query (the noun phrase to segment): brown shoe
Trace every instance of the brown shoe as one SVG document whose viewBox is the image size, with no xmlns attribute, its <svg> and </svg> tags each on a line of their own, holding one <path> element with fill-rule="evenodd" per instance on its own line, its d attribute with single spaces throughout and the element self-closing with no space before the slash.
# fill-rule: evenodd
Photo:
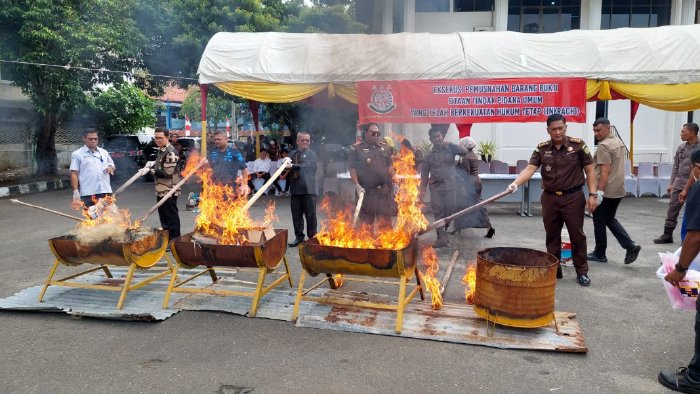
<svg viewBox="0 0 700 394">
<path fill-rule="evenodd" d="M 665 233 L 658 238 L 653 241 L 656 244 L 664 244 L 673 243 L 673 236 Z"/>
</svg>

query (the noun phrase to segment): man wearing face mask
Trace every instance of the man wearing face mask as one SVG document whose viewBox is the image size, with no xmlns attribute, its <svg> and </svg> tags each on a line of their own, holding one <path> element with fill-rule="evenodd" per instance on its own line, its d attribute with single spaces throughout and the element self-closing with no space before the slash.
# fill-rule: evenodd
<svg viewBox="0 0 700 394">
<path fill-rule="evenodd" d="M 381 133 L 377 123 L 371 123 L 363 127 L 365 137 L 362 142 L 354 145 L 351 149 L 348 156 L 348 165 L 352 182 L 355 186 L 355 190 L 358 195 L 365 193 L 359 216 L 358 224 L 365 224 L 371 226 L 377 225 L 381 228 L 391 228 L 393 186 L 392 182 L 394 174 L 392 162 L 392 150 L 386 143 L 381 140 Z"/>
<path fill-rule="evenodd" d="M 577 274 L 577 282 L 582 286 L 589 286 L 591 282 L 588 273 L 586 236 L 583 229 L 585 207 L 592 214 L 597 206 L 597 185 L 593 159 L 587 146 L 583 141 L 566 135 L 567 126 L 565 117 L 560 114 L 552 114 L 547 119 L 547 131 L 551 140 L 540 143 L 535 149 L 526 168 L 520 172 L 516 179 L 507 189 L 514 191 L 521 185 L 528 181 L 541 165 L 542 184 L 543 192 L 541 199 L 543 224 L 545 228 L 547 252 L 557 257 L 561 255 L 561 230 L 566 223 L 572 246 L 572 258 Z M 588 198 L 582 194 L 583 182 L 587 182 L 589 193 Z M 558 279 L 563 276 L 559 265 L 557 275 Z"/>
</svg>

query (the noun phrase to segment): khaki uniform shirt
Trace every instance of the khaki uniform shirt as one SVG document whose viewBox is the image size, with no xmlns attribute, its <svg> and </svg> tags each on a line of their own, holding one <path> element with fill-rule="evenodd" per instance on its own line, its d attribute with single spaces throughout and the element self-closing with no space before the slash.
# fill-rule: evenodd
<svg viewBox="0 0 700 394">
<path fill-rule="evenodd" d="M 366 189 L 370 189 L 392 184 L 390 173 L 392 166 L 392 148 L 386 144 L 381 142 L 375 145 L 364 142 L 352 146 L 348 156 L 348 167 L 356 170 L 358 181 L 361 186 Z"/>
<path fill-rule="evenodd" d="M 550 192 L 566 191 L 584 186 L 585 180 L 583 168 L 593 163 L 593 159 L 588 148 L 584 142 L 578 138 L 566 137 L 566 139 L 560 148 L 556 149 L 551 139 L 541 143 L 536 147 L 528 163 L 537 167 L 541 166 L 542 184 L 543 189 Z"/>
<path fill-rule="evenodd" d="M 670 183 L 675 191 L 683 190 L 691 173 L 692 167 L 690 158 L 693 152 L 700 148 L 700 142 L 693 145 L 689 145 L 688 142 L 684 142 L 678 147 L 674 157 L 672 173 Z"/>
<path fill-rule="evenodd" d="M 611 134 L 606 138 L 598 143 L 598 147 L 594 156 L 596 180 L 600 181 L 600 169 L 599 164 L 610 164 L 608 180 L 605 189 L 603 190 L 605 198 L 623 198 L 627 194 L 624 186 L 625 168 L 625 150 L 624 145 L 620 139 Z"/>
</svg>

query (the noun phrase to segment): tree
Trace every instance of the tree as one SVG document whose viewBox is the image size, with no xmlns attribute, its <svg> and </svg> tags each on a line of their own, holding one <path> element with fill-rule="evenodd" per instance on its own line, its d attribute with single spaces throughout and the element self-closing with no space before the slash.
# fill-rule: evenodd
<svg viewBox="0 0 700 394">
<path fill-rule="evenodd" d="M 95 98 L 90 100 L 90 105 L 99 129 L 105 132 L 106 135 L 117 134 L 133 134 L 145 126 L 151 126 L 155 124 L 155 101 L 147 96 L 137 87 L 131 84 L 125 83 L 115 87 L 112 87 L 101 93 Z"/>
<path fill-rule="evenodd" d="M 64 1 L 40 0 L 31 1 L 13 0 L 2 0 L 0 11 L 0 55 L 5 59 L 14 59 L 25 62 L 64 66 L 58 67 L 32 65 L 17 65 L 12 72 L 14 82 L 30 99 L 41 115 L 41 124 L 36 133 L 36 156 L 39 174 L 53 175 L 57 173 L 57 155 L 55 147 L 55 135 L 57 123 L 86 101 L 85 92 L 94 91 L 97 85 L 123 81 L 125 75 L 104 70 L 130 71 L 142 64 L 142 49 L 145 45 L 144 38 L 137 28 L 132 15 L 136 0 L 82 0 Z"/>
<path fill-rule="evenodd" d="M 215 90 L 215 87 L 211 86 L 207 99 L 207 119 L 209 126 L 214 127 L 219 123 L 224 121 L 231 116 L 232 108 L 231 106 L 232 98 L 228 98 L 220 91 Z M 183 102 L 180 110 L 180 114 L 189 116 L 193 121 L 201 121 L 201 95 L 199 85 L 192 85 L 188 90 L 187 96 Z"/>
<path fill-rule="evenodd" d="M 338 34 L 351 33 L 363 33 L 367 30 L 367 26 L 356 21 L 354 17 L 354 11 L 352 7 L 341 4 L 334 4 L 332 5 L 319 5 L 312 7 L 307 7 L 302 10 L 298 16 L 291 16 L 287 23 L 287 30 L 290 32 L 302 32 L 309 33 L 318 32 Z M 342 0 L 337 3 L 345 3 Z"/>
</svg>

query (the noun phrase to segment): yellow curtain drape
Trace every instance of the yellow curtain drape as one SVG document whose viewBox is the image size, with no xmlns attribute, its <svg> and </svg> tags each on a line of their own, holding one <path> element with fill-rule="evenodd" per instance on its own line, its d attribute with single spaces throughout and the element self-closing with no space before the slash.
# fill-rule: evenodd
<svg viewBox="0 0 700 394">
<path fill-rule="evenodd" d="M 261 102 L 287 103 L 299 101 L 312 96 L 327 89 L 329 97 L 333 97 L 338 96 L 353 103 L 357 103 L 357 96 L 354 84 L 348 85 L 328 83 L 312 84 L 291 84 L 264 82 L 224 82 L 214 84 L 222 90 L 227 93 L 240 97 Z"/>
<path fill-rule="evenodd" d="M 620 82 L 593 80 L 587 80 L 587 100 L 597 96 L 601 100 L 608 100 L 612 99 L 611 92 L 612 90 L 629 99 L 650 107 L 670 111 L 688 111 L 695 110 L 700 108 L 700 83 L 677 84 L 671 85 L 633 84 Z"/>
</svg>

